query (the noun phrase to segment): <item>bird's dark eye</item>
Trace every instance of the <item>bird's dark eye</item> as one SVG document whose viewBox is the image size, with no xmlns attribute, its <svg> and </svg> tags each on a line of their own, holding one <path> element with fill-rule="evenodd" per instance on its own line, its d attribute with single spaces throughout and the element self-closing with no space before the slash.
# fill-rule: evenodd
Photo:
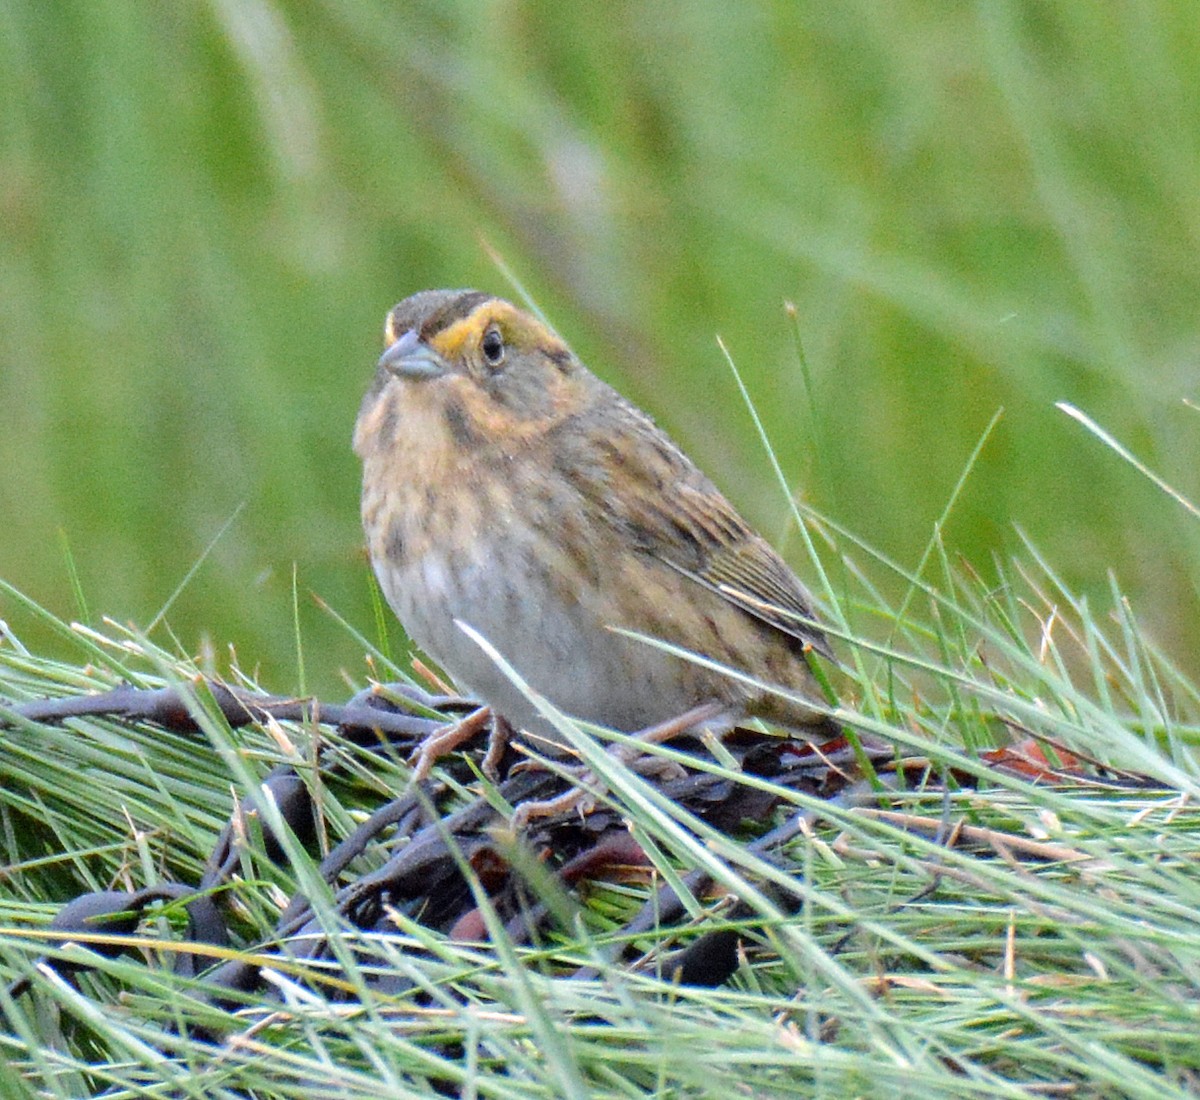
<svg viewBox="0 0 1200 1100">
<path fill-rule="evenodd" d="M 483 355 L 490 366 L 497 367 L 503 362 L 505 355 L 505 347 L 503 338 L 497 326 L 490 326 L 484 334 L 481 344 Z"/>
</svg>

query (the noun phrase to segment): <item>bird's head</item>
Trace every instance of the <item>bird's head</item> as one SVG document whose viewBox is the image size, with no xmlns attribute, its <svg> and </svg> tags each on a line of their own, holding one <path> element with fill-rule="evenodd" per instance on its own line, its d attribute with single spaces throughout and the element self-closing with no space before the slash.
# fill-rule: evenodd
<svg viewBox="0 0 1200 1100">
<path fill-rule="evenodd" d="M 550 425 L 578 410 L 589 394 L 593 380 L 564 342 L 540 320 L 505 300 L 472 290 L 435 290 L 416 293 L 393 307 L 385 322 L 385 348 L 361 410 L 355 435 L 355 448 L 361 456 L 397 432 L 445 430 L 451 443 L 464 447 L 517 445 L 544 432 Z"/>
</svg>

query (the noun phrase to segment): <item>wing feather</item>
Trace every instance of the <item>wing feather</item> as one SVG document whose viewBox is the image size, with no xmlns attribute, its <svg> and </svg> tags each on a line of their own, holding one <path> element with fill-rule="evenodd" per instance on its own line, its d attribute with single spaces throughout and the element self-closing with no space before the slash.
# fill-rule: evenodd
<svg viewBox="0 0 1200 1100">
<path fill-rule="evenodd" d="M 821 631 L 811 621 L 816 618 L 812 596 L 774 549 L 749 526 L 709 480 L 646 414 L 609 391 L 616 400 L 598 401 L 590 411 L 591 432 L 573 424 L 569 460 L 559 467 L 592 505 L 588 512 L 602 516 L 644 553 L 650 555 L 772 627 L 833 659 L 831 648 Z M 600 414 L 605 420 L 603 433 L 595 433 L 594 418 Z"/>
</svg>

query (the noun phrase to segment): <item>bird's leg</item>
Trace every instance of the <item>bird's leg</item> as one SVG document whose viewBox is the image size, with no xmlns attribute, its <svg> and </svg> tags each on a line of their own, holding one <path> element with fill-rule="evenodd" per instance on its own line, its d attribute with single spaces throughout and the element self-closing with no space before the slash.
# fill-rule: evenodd
<svg viewBox="0 0 1200 1100">
<path fill-rule="evenodd" d="M 413 782 L 419 782 L 427 778 L 437 760 L 469 741 L 482 731 L 491 716 L 491 709 L 485 706 L 477 709 L 458 721 L 435 731 L 422 740 L 409 762 L 413 769 Z M 495 735 L 495 730 L 489 738 L 488 753 L 484 763 L 486 769 L 492 750 L 492 739 Z"/>
<path fill-rule="evenodd" d="M 636 744 L 612 744 L 608 749 L 608 753 L 639 775 L 650 776 L 663 780 L 682 777 L 682 767 L 678 763 L 650 754 L 639 752 L 638 746 L 648 744 L 662 744 L 686 733 L 709 728 L 715 724 L 723 728 L 729 724 L 725 716 L 726 708 L 716 703 L 708 703 L 694 708 L 676 717 L 645 729 L 635 735 Z"/>
<path fill-rule="evenodd" d="M 726 709 L 718 703 L 708 703 L 692 709 L 676 717 L 646 728 L 634 735 L 636 743 L 611 744 L 606 752 L 637 774 L 661 779 L 678 778 L 682 771 L 680 764 L 656 756 L 639 752 L 638 745 L 664 743 L 702 726 L 707 726 L 724 715 Z M 548 799 L 523 802 L 515 808 L 512 820 L 513 829 L 519 831 L 533 819 L 555 816 L 577 808 L 583 816 L 593 809 L 602 784 L 591 769 L 580 767 L 575 769 L 577 786 L 561 795 Z"/>
<path fill-rule="evenodd" d="M 515 734 L 513 727 L 502 715 L 493 712 L 491 728 L 488 735 L 485 754 L 480 765 L 483 776 L 496 783 L 500 777 L 499 767 L 505 753 Z"/>
</svg>

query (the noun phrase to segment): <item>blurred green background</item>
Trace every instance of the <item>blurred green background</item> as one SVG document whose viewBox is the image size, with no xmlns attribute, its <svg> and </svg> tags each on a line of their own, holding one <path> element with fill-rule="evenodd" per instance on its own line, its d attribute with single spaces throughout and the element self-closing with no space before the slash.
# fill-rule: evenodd
<svg viewBox="0 0 1200 1100">
<path fill-rule="evenodd" d="M 1200 413 L 1183 402 L 1200 396 L 1200 20 L 1192 3 L 1081 4 L 984 0 L 979 3 L 494 2 L 7 0 L 0 7 L 0 233 L 0 576 L 65 617 L 79 617 L 65 546 L 77 568 L 88 615 L 148 625 L 224 524 L 245 505 L 166 616 L 185 649 L 228 645 L 276 691 L 300 688 L 291 607 L 295 568 L 308 687 L 340 694 L 339 669 L 362 675 L 362 647 L 307 598 L 316 591 L 367 636 L 376 637 L 357 513 L 359 471 L 348 440 L 390 305 L 418 288 L 459 284 L 512 293 L 487 249 L 493 247 L 591 366 L 657 416 L 770 539 L 786 541 L 787 509 L 714 338 L 721 333 L 748 382 L 786 472 L 804 497 L 904 564 L 914 566 L 977 438 L 999 406 L 1006 410 L 946 530 L 949 543 L 980 567 L 1019 548 L 1018 523 L 1074 585 L 1105 599 L 1111 567 L 1152 633 L 1197 672 L 1199 541 L 1188 517 L 1052 405 L 1061 398 L 1085 409 L 1185 493 L 1200 496 Z M 783 301 L 794 301 L 814 384 L 811 406 Z M 31 643 L 47 641 L 1 596 L 0 611 Z"/>
</svg>

